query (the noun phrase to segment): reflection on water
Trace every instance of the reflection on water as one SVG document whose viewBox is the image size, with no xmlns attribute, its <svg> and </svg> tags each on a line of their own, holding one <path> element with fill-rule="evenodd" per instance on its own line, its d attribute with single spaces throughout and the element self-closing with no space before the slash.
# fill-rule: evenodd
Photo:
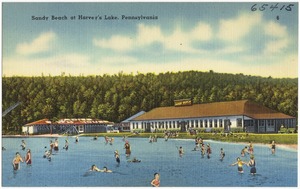
<svg viewBox="0 0 300 189">
<path fill-rule="evenodd" d="M 67 151 L 63 149 L 65 137 L 59 138 L 59 152 L 53 152 L 51 161 L 47 161 L 43 156 L 45 151 L 49 146 L 51 138 L 23 138 L 26 142 L 26 146 L 31 149 L 32 155 L 32 165 L 28 167 L 25 163 L 21 164 L 21 169 L 13 172 L 11 162 L 15 154 L 18 150 L 24 158 L 25 152 L 20 149 L 20 145 L 22 138 L 2 138 L 2 145 L 7 149 L 2 152 L 2 186 L 53 186 L 129 186 L 151 187 L 150 183 L 155 172 L 160 173 L 161 186 L 177 187 L 179 186 L 186 187 L 190 186 L 199 187 L 218 187 L 241 186 L 250 187 L 297 186 L 297 152 L 292 150 L 286 150 L 278 147 L 275 155 L 271 155 L 270 147 L 261 145 L 254 145 L 254 153 L 256 161 L 257 175 L 250 175 L 250 167 L 244 166 L 244 174 L 238 174 L 236 166 L 228 166 L 235 162 L 245 144 L 228 143 L 209 141 L 203 141 L 210 144 L 212 151 L 209 160 L 206 155 L 202 157 L 201 150 L 193 151 L 195 146 L 194 140 L 172 139 L 165 141 L 159 138 L 157 142 L 149 143 L 148 139 L 144 138 L 129 138 L 132 153 L 130 158 L 125 157 L 124 141 L 120 138 L 116 137 L 113 145 L 106 145 L 103 138 L 98 138 L 98 140 L 93 140 L 89 137 L 80 137 L 79 143 L 75 143 L 75 138 L 69 136 L 69 148 Z M 88 170 L 94 163 L 101 169 L 105 166 L 114 173 L 93 172 Z M 115 149 L 119 151 L 121 163 L 117 163 L 114 156 Z M 223 148 L 226 155 L 222 161 L 220 161 L 220 149 Z M 126 162 L 130 159 L 131 160 L 135 157 L 142 161 L 138 163 Z M 181 157 L 179 156 L 178 147 L 182 146 L 184 152 Z M 248 162 L 250 157 L 247 155 L 241 160 Z"/>
</svg>

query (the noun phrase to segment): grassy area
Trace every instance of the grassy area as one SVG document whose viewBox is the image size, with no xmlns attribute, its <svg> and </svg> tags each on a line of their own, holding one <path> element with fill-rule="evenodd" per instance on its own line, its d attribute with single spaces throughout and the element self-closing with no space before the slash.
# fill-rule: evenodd
<svg viewBox="0 0 300 189">
<path fill-rule="evenodd" d="M 219 133 L 215 134 L 211 133 L 200 133 L 196 135 L 192 135 L 185 133 L 179 133 L 179 136 L 176 138 L 189 139 L 194 139 L 196 136 L 201 137 L 205 140 L 209 140 L 208 139 L 212 140 L 228 142 L 247 142 L 251 141 L 254 143 L 262 143 L 269 144 L 272 140 L 276 141 L 277 144 L 298 144 L 298 134 L 255 134 L 251 133 L 247 134 L 243 133 L 235 133 L 231 135 L 227 135 L 227 137 Z M 87 136 L 94 137 L 96 134 L 98 137 L 102 137 L 106 136 L 111 137 L 121 137 L 125 136 L 130 137 L 138 137 L 149 138 L 149 136 L 156 134 L 158 138 L 163 138 L 165 134 L 161 133 L 143 133 L 135 134 L 124 132 L 126 133 L 90 133 L 82 134 L 82 136 Z"/>
</svg>

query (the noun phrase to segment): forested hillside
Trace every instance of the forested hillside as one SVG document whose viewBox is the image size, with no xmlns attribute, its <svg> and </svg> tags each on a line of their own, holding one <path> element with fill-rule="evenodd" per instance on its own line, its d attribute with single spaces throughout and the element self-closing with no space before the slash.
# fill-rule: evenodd
<svg viewBox="0 0 300 189">
<path fill-rule="evenodd" d="M 2 129 L 3 133 L 19 132 L 24 124 L 45 118 L 48 118 L 54 121 L 61 118 L 96 118 L 119 122 L 129 117 L 142 110 L 147 111 L 160 106 L 173 106 L 173 99 L 192 98 L 194 104 L 201 103 L 247 99 L 251 100 L 283 113 L 296 117 L 298 110 L 298 79 L 278 79 L 248 76 L 241 74 L 224 74 L 211 72 L 206 72 L 188 71 L 188 72 L 153 74 L 154 73 L 129 75 L 121 73 L 114 75 L 92 76 L 66 76 L 62 75 L 53 77 L 49 76 L 31 77 L 2 77 L 2 112 L 15 103 L 22 102 L 19 106 L 2 118 Z"/>
</svg>

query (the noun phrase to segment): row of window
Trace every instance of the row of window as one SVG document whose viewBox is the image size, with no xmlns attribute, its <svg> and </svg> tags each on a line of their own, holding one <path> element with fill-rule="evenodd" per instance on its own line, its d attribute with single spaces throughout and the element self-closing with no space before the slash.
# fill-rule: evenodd
<svg viewBox="0 0 300 189">
<path fill-rule="evenodd" d="M 220 119 L 207 119 L 203 120 L 195 120 L 177 121 L 173 121 L 145 122 L 141 122 L 141 129 L 145 129 L 149 128 L 156 129 L 177 129 L 183 126 L 187 127 L 188 128 L 192 127 L 193 128 L 219 128 L 223 128 L 224 124 L 229 123 L 229 121 L 227 118 L 226 120 Z M 139 128 L 139 124 L 138 122 L 134 123 L 133 121 L 132 126 L 133 124 L 133 129 L 137 129 Z M 241 127 L 242 125 L 242 118 L 241 120 Z"/>
</svg>

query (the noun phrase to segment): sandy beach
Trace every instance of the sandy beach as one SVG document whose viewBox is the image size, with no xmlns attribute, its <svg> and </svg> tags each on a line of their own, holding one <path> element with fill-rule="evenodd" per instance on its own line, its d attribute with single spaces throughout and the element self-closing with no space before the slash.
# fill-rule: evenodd
<svg viewBox="0 0 300 189">
<path fill-rule="evenodd" d="M 67 136 L 56 134 L 43 134 L 41 135 L 26 135 L 28 136 L 24 135 L 2 135 L 3 138 L 20 138 L 24 137 L 36 138 L 49 137 L 47 138 L 51 137 L 56 138 L 62 137 L 66 137 Z M 276 144 L 276 146 L 280 148 L 284 148 L 288 149 L 297 150 L 298 152 L 298 144 Z M 253 143 L 255 146 L 255 144 L 258 145 L 265 145 L 270 146 L 270 144 L 260 143 Z M 241 142 L 244 143 L 246 145 L 248 145 L 248 143 Z"/>
</svg>

